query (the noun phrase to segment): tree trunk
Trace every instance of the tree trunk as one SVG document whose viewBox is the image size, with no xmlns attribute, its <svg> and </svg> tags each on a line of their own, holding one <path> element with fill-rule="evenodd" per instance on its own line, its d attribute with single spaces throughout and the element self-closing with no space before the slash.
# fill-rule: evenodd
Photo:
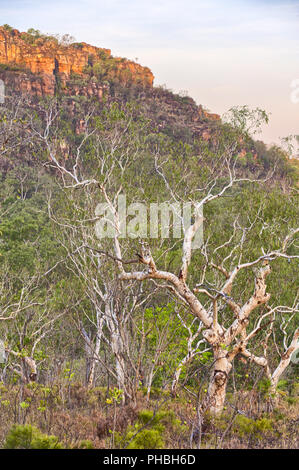
<svg viewBox="0 0 299 470">
<path fill-rule="evenodd" d="M 97 308 L 96 315 L 96 323 L 97 327 L 96 332 L 95 341 L 92 339 L 92 335 L 87 333 L 81 321 L 80 323 L 80 329 L 85 341 L 86 365 L 85 378 L 87 387 L 93 387 L 95 378 L 96 365 L 98 361 L 98 357 L 100 352 L 104 321 L 102 317 L 101 313 Z"/>
<path fill-rule="evenodd" d="M 147 401 L 151 400 L 150 399 L 150 396 L 152 385 L 153 380 L 154 376 L 154 365 L 151 369 L 147 379 L 147 386 L 146 384 L 147 390 Z"/>
<path fill-rule="evenodd" d="M 223 357 L 224 351 L 214 353 L 215 361 L 214 359 L 214 364 L 210 378 L 210 382 L 208 388 L 207 395 L 204 401 L 202 408 L 203 412 L 207 411 L 213 415 L 218 415 L 222 413 L 226 395 L 226 390 L 228 378 L 228 375 L 232 367 L 231 363 L 227 359 L 224 355 Z"/>
<path fill-rule="evenodd" d="M 283 374 L 290 363 L 291 361 L 292 354 L 298 349 L 299 345 L 298 340 L 299 342 L 299 329 L 298 327 L 294 334 L 293 338 L 289 346 L 282 356 L 280 362 L 270 378 L 271 383 L 270 392 L 272 394 L 275 396 L 277 395 L 277 386 L 280 379 Z"/>
<path fill-rule="evenodd" d="M 119 389 L 123 390 L 123 404 L 128 396 L 130 399 L 130 395 L 126 386 L 126 381 L 125 377 L 126 367 L 125 361 L 123 355 L 123 343 L 121 338 L 119 334 L 111 333 L 111 348 L 115 358 L 115 370 L 117 378 L 117 385 Z"/>
<path fill-rule="evenodd" d="M 97 333 L 95 346 L 91 356 L 87 359 L 87 385 L 88 387 L 92 387 L 94 385 L 95 377 L 96 366 L 98 359 L 101 343 L 102 325 L 101 323 L 101 328 Z"/>
<path fill-rule="evenodd" d="M 32 357 L 26 356 L 24 358 L 23 366 L 24 365 L 23 369 L 24 371 L 23 373 L 26 379 L 27 384 L 28 383 L 34 381 L 36 381 L 37 375 L 37 368 L 35 360 Z"/>
<path fill-rule="evenodd" d="M 176 395 L 176 391 L 179 381 L 181 373 L 182 373 L 183 367 L 187 365 L 193 357 L 192 355 L 188 354 L 182 359 L 176 369 L 172 383 L 172 395 L 174 396 Z"/>
<path fill-rule="evenodd" d="M 119 322 L 117 316 L 113 310 L 108 303 L 105 306 L 105 310 L 106 324 L 109 330 L 110 336 L 110 344 L 113 355 L 115 359 L 115 369 L 117 380 L 117 387 L 123 391 L 123 405 L 127 397 L 131 399 L 131 397 L 126 386 L 126 373 L 125 350 L 123 340 L 121 334 Z"/>
</svg>

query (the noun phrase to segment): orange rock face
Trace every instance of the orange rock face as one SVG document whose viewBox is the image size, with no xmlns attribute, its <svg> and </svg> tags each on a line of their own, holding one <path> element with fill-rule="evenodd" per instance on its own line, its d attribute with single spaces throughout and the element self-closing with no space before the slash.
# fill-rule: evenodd
<svg viewBox="0 0 299 470">
<path fill-rule="evenodd" d="M 219 121 L 221 119 L 220 116 L 220 115 L 214 113 L 210 113 L 204 110 L 201 112 L 203 112 L 203 116 L 208 119 L 214 121 Z"/>
<path fill-rule="evenodd" d="M 0 26 L 0 64 L 19 66 L 43 77 L 45 81 L 52 81 L 53 74 L 62 76 L 64 80 L 68 79 L 72 74 L 83 74 L 86 66 L 97 63 L 98 64 L 111 57 L 111 51 L 108 49 L 99 48 L 83 43 L 76 43 L 69 45 L 61 45 L 55 38 L 39 37 L 30 36 L 28 33 L 21 33 L 15 29 L 10 30 Z M 130 75 L 130 80 L 145 86 L 152 86 L 154 77 L 149 69 L 131 61 L 120 59 L 114 59 L 120 73 L 124 68 Z"/>
<path fill-rule="evenodd" d="M 0 26 L 0 63 L 5 64 L 15 64 L 23 66 L 28 69 L 33 73 L 41 73 L 52 74 L 55 69 L 60 73 L 64 73 L 66 76 L 70 76 L 71 72 L 80 74 L 85 66 L 88 65 L 88 60 L 90 55 L 98 56 L 99 52 L 109 56 L 111 55 L 111 51 L 107 49 L 101 49 L 82 43 L 79 48 L 72 46 L 61 46 L 55 41 L 50 39 L 48 40 L 38 39 L 32 44 L 25 42 L 26 35 L 16 30 L 8 31 Z"/>
</svg>

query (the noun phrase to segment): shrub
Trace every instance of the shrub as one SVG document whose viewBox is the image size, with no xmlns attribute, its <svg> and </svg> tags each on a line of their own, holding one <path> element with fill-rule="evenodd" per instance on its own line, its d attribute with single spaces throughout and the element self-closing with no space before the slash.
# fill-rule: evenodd
<svg viewBox="0 0 299 470">
<path fill-rule="evenodd" d="M 144 409 L 139 412 L 137 421 L 134 426 L 128 426 L 124 436 L 116 432 L 116 441 L 120 447 L 124 447 L 130 449 L 161 449 L 165 447 L 164 436 L 166 431 L 182 435 L 187 430 L 187 426 L 181 423 L 180 419 L 177 419 L 173 410 L 162 410 L 155 414 L 150 410 Z"/>
<path fill-rule="evenodd" d="M 53 449 L 62 448 L 62 444 L 61 444 L 56 436 L 52 435 L 43 434 L 39 429 L 33 426 L 29 425 L 14 425 L 9 432 L 6 437 L 4 445 L 4 448 L 9 449 Z"/>
<path fill-rule="evenodd" d="M 260 380 L 257 386 L 258 390 L 264 395 L 267 395 L 269 393 L 271 385 L 271 383 L 269 379 L 265 379 L 265 378 Z"/>
<path fill-rule="evenodd" d="M 73 47 L 78 49 L 82 49 L 83 47 L 83 43 L 77 42 L 75 42 L 71 44 L 72 46 Z"/>
<path fill-rule="evenodd" d="M 81 449 L 94 449 L 94 447 L 93 443 L 89 440 L 82 440 L 79 445 L 78 448 Z"/>
<path fill-rule="evenodd" d="M 0 71 L 23 71 L 27 72 L 25 65 L 11 63 L 9 64 L 4 64 L 0 63 Z"/>
<path fill-rule="evenodd" d="M 164 446 L 164 441 L 160 431 L 156 429 L 145 429 L 137 434 L 127 447 L 127 449 L 162 449 Z M 127 440 L 130 440 L 136 432 L 132 431 L 127 434 Z"/>
<path fill-rule="evenodd" d="M 261 418 L 255 421 L 255 420 L 239 415 L 236 420 L 234 428 L 237 433 L 242 437 L 246 435 L 250 435 L 256 438 L 259 438 L 268 431 L 273 431 L 272 419 L 265 418 Z"/>
<path fill-rule="evenodd" d="M 4 24 L 2 27 L 7 31 L 11 32 L 13 29 L 14 28 L 7 24 Z"/>
</svg>

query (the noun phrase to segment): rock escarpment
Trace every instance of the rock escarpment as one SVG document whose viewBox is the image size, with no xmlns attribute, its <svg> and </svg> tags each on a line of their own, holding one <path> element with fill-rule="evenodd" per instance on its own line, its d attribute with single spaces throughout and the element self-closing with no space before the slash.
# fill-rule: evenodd
<svg viewBox="0 0 299 470">
<path fill-rule="evenodd" d="M 68 99 L 69 115 L 76 116 L 76 99 L 82 97 L 91 98 L 101 102 L 104 95 L 107 100 L 126 102 L 132 100 L 141 104 L 143 112 L 150 118 L 158 131 L 166 133 L 176 138 L 188 139 L 192 136 L 200 136 L 207 141 L 211 140 L 220 118 L 217 114 L 211 114 L 196 104 L 192 98 L 179 96 L 161 87 L 153 87 L 154 77 L 150 69 L 123 58 L 114 58 L 109 49 L 95 47 L 85 43 L 75 43 L 67 36 L 68 41 L 56 37 L 42 34 L 38 31 L 34 30 L 24 33 L 5 25 L 0 28 L 0 78 L 5 82 L 7 94 L 20 94 L 29 96 L 30 100 L 37 101 L 41 97 L 47 96 L 62 95 Z M 80 118 L 76 125 L 76 133 L 81 131 Z"/>
<path fill-rule="evenodd" d="M 58 80 L 64 86 L 69 79 L 75 76 L 94 76 L 101 79 L 114 79 L 123 84 L 134 83 L 144 87 L 149 87 L 153 85 L 154 76 L 148 68 L 126 59 L 112 57 L 109 49 L 95 47 L 85 43 L 62 44 L 57 38 L 40 34 L 22 33 L 15 29 L 3 25 L 0 29 L 0 77 L 14 86 L 15 90 L 26 91 L 39 96 L 55 93 Z"/>
</svg>

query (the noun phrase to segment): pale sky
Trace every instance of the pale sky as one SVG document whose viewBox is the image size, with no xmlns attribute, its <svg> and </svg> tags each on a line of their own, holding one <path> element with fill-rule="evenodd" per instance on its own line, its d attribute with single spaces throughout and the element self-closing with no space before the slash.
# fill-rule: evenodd
<svg viewBox="0 0 299 470">
<path fill-rule="evenodd" d="M 259 106 L 271 114 L 269 125 L 263 129 L 262 138 L 267 142 L 279 142 L 279 138 L 292 134 L 299 134 L 299 104 L 291 101 L 291 83 L 299 77 L 299 0 L 145 0 L 0 0 L 0 24 L 7 23 L 22 31 L 32 27 L 46 33 L 72 34 L 76 40 L 111 49 L 113 55 L 129 58 L 149 67 L 155 75 L 155 85 L 164 85 L 175 92 L 186 91 L 200 104 L 211 111 L 223 115 L 231 106 L 247 104 L 252 108 Z"/>
</svg>

